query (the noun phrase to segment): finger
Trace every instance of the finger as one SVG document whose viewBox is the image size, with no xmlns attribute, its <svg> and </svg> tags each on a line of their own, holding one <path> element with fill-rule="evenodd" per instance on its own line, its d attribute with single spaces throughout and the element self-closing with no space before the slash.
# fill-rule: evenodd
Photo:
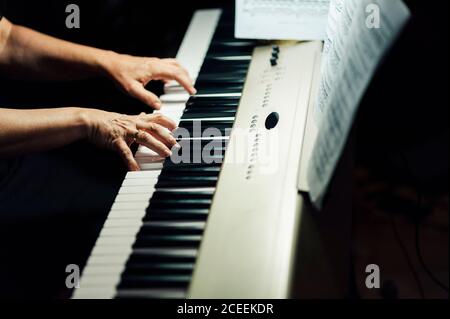
<svg viewBox="0 0 450 319">
<path fill-rule="evenodd" d="M 129 147 L 126 142 L 122 139 L 117 139 L 115 143 L 115 146 L 116 150 L 119 154 L 129 170 L 132 171 L 139 171 L 140 169 L 139 165 L 138 164 L 134 158 L 132 153 Z"/>
<path fill-rule="evenodd" d="M 159 113 L 155 114 L 149 114 L 142 118 L 145 123 L 156 123 L 172 131 L 178 127 L 175 121 Z"/>
<path fill-rule="evenodd" d="M 176 80 L 179 84 L 185 88 L 185 90 L 191 94 L 196 94 L 197 92 L 193 85 L 192 80 L 187 73 L 183 72 L 183 70 L 179 67 L 173 66 L 171 65 L 162 75 L 163 78 L 172 80 Z"/>
<path fill-rule="evenodd" d="M 140 83 L 136 82 L 136 83 L 129 92 L 131 96 L 132 96 L 153 108 L 158 110 L 160 109 L 162 104 L 160 100 L 156 95 L 149 91 L 145 89 L 145 87 Z"/>
<path fill-rule="evenodd" d="M 149 133 L 154 137 L 164 144 L 170 149 L 177 144 L 176 140 L 165 127 L 155 123 L 143 123 L 142 127 L 139 127 L 145 130 Z"/>
<path fill-rule="evenodd" d="M 138 135 L 137 134 L 136 142 L 149 148 L 157 153 L 161 156 L 163 157 L 167 157 L 172 155 L 172 153 L 168 147 L 165 144 L 158 140 L 150 134 L 144 131 L 140 131 Z"/>
<path fill-rule="evenodd" d="M 181 65 L 176 59 L 167 59 L 169 63 L 178 68 L 188 77 L 190 77 L 188 70 Z"/>
</svg>

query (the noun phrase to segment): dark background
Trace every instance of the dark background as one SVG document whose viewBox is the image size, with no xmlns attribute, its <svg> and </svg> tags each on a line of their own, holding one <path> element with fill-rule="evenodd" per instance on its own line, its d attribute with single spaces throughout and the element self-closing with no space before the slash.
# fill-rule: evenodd
<svg viewBox="0 0 450 319">
<path fill-rule="evenodd" d="M 362 103 L 357 121 L 356 166 L 365 170 L 375 179 L 391 183 L 406 183 L 430 193 L 437 192 L 448 194 L 448 1 L 407 1 L 413 13 L 413 18 L 379 70 Z M 17 219 L 0 217 L 0 296 L 29 297 L 64 297 L 68 293 L 64 289 L 65 265 L 72 263 L 83 265 L 122 180 L 125 173 L 120 163 L 112 160 L 109 153 L 95 150 L 81 143 L 56 154 L 44 154 L 42 158 L 71 158 L 69 165 L 76 176 L 83 176 L 84 182 L 79 185 L 59 185 L 71 190 L 86 186 L 90 196 L 75 193 L 71 211 L 39 216 L 25 209 Z M 233 1 L 160 1 L 88 0 L 68 1 L 44 0 L 39 1 L 7 0 L 4 4 L 4 15 L 16 24 L 22 24 L 48 34 L 80 43 L 137 55 L 168 57 L 175 55 L 194 10 L 203 7 L 230 5 Z M 42 107 L 72 105 L 82 105 L 110 110 L 146 110 L 145 106 L 119 92 L 108 81 L 98 80 L 51 84 L 6 81 L 0 78 L 0 105 L 8 107 Z M 65 7 L 70 3 L 77 3 L 81 9 L 81 29 L 66 29 L 65 24 Z M 58 194 L 58 185 L 49 184 L 48 188 Z M 414 211 L 408 210 L 405 215 L 415 215 Z M 156 85 L 151 88 L 157 91 L 162 88 Z M 86 152 L 90 155 L 90 160 L 86 161 Z"/>
</svg>

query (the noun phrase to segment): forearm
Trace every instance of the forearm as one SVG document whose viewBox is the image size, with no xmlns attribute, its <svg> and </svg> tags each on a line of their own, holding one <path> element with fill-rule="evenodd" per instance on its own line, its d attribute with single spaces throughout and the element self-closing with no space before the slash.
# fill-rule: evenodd
<svg viewBox="0 0 450 319">
<path fill-rule="evenodd" d="M 87 126 L 86 109 L 76 108 L 43 109 L 35 110 L 24 110 L 4 109 L 0 108 L 0 157 L 6 157 L 30 152 L 47 150 L 63 146 L 86 137 L 87 133 Z"/>
<path fill-rule="evenodd" d="M 73 43 L 48 36 L 25 27 L 14 25 L 4 18 L 0 26 L 0 33 L 3 28 L 3 37 L 7 37 L 4 42 L 3 49 L 0 45 L 0 72 L 14 78 L 20 78 L 46 80 L 70 80 L 79 79 L 96 76 L 104 74 L 104 70 L 109 60 L 115 53 Z"/>
</svg>

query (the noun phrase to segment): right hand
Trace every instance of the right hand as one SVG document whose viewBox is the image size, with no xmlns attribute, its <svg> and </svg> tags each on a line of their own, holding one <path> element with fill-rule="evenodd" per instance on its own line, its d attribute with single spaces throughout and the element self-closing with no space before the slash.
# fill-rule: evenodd
<svg viewBox="0 0 450 319">
<path fill-rule="evenodd" d="M 170 132 L 174 130 L 177 126 L 174 121 L 160 114 L 148 114 L 142 113 L 136 116 L 125 115 L 97 110 L 89 110 L 87 117 L 88 126 L 87 135 L 89 141 L 98 146 L 117 151 L 127 166 L 130 171 L 137 171 L 140 169 L 138 164 L 134 158 L 130 146 L 135 142 L 151 149 L 163 157 L 167 157 L 172 154 L 171 148 L 178 144 Z"/>
</svg>

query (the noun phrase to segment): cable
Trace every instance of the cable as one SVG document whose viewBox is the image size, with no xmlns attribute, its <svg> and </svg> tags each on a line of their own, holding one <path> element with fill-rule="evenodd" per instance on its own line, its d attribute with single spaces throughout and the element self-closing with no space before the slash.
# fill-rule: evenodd
<svg viewBox="0 0 450 319">
<path fill-rule="evenodd" d="M 420 295 L 422 299 L 425 299 L 425 296 L 421 281 L 412 263 L 408 252 L 406 246 L 405 246 L 399 233 L 395 222 L 394 217 L 391 213 L 390 216 L 391 222 L 395 237 L 404 255 L 407 262 L 408 266 L 410 269 L 416 282 L 419 292 Z"/>
<path fill-rule="evenodd" d="M 413 174 L 405 154 L 401 151 L 400 155 L 411 180 L 417 196 L 417 218 L 415 222 L 415 248 L 418 259 L 421 266 L 433 282 L 449 294 L 449 288 L 436 277 L 433 273 L 428 267 L 425 262 L 420 248 L 420 222 L 419 218 L 422 217 L 422 194 L 419 185 L 414 178 Z"/>
<path fill-rule="evenodd" d="M 435 284 L 448 293 L 449 293 L 449 288 L 436 277 L 431 271 L 426 264 L 423 257 L 420 247 L 420 223 L 416 221 L 415 226 L 415 247 L 417 256 L 422 267 L 430 278 L 435 282 Z M 419 210 L 421 209 L 422 205 L 422 198 L 421 194 L 417 190 L 418 200 L 418 206 Z"/>
</svg>

